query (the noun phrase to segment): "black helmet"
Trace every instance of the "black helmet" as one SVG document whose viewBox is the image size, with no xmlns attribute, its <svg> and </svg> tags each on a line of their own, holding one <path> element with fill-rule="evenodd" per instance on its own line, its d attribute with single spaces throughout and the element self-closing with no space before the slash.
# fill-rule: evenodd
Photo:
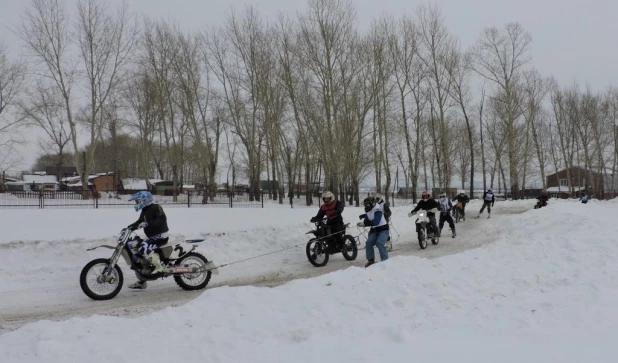
<svg viewBox="0 0 618 363">
<path fill-rule="evenodd" d="M 375 198 L 371 197 L 368 197 L 363 200 L 363 206 L 365 207 L 365 211 L 368 211 L 374 208 L 376 204 L 376 202 Z"/>
</svg>

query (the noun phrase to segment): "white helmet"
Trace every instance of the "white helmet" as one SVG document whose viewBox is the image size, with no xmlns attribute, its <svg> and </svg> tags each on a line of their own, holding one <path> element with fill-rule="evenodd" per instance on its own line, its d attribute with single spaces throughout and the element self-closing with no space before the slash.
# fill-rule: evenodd
<svg viewBox="0 0 618 363">
<path fill-rule="evenodd" d="M 322 195 L 322 199 L 325 204 L 327 204 L 333 201 L 335 198 L 332 192 L 328 191 L 325 191 Z"/>
</svg>

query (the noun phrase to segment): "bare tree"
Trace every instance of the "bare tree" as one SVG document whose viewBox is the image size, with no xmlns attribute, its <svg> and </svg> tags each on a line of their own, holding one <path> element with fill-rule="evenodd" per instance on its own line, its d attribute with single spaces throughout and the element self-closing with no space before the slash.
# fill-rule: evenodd
<svg viewBox="0 0 618 363">
<path fill-rule="evenodd" d="M 460 148 L 460 162 L 465 163 L 466 159 L 470 162 L 470 169 L 460 166 L 460 173 L 469 170 L 470 174 L 469 184 L 470 186 L 470 196 L 474 196 L 475 151 L 473 132 L 473 126 L 469 118 L 468 112 L 471 101 L 471 95 L 469 94 L 470 70 L 470 54 L 462 53 L 459 51 L 454 51 L 452 59 L 453 65 L 448 67 L 452 81 L 452 85 L 451 90 L 453 98 L 460 108 L 463 117 L 466 125 L 465 130 L 468 136 L 468 151 L 464 152 Z M 462 180 L 462 189 L 464 189 L 464 183 Z M 462 179 L 465 177 L 461 175 Z"/>
<path fill-rule="evenodd" d="M 437 165 L 438 182 L 441 188 L 449 188 L 451 180 L 451 157 L 447 143 L 449 127 L 449 121 L 447 115 L 453 103 L 450 95 L 452 86 L 452 69 L 454 65 L 453 58 L 456 54 L 454 38 L 449 34 L 440 11 L 436 5 L 421 5 L 418 10 L 420 36 L 422 47 L 419 54 L 428 72 L 428 79 L 430 87 L 430 95 L 431 115 L 429 119 L 429 127 L 431 132 Z"/>
<path fill-rule="evenodd" d="M 355 46 L 359 41 L 354 25 L 356 18 L 356 10 L 350 1 L 339 0 L 308 0 L 308 13 L 300 18 L 300 37 L 298 51 L 302 66 L 308 70 L 306 93 L 302 100 L 308 128 L 308 133 L 321 154 L 325 171 L 326 186 L 336 194 L 341 191 L 344 177 L 345 160 L 342 158 L 348 145 L 341 141 L 346 133 L 342 132 L 346 121 L 352 122 L 350 109 L 346 110 L 346 101 L 350 101 L 345 87 L 349 87 L 357 71 L 352 66 L 359 54 Z M 365 121 L 356 117 L 355 122 Z"/>
<path fill-rule="evenodd" d="M 536 70 L 531 70 L 526 72 L 524 77 L 525 81 L 524 94 L 525 92 L 524 110 L 523 115 L 526 121 L 527 128 L 526 137 L 526 145 L 525 156 L 528 157 L 528 153 L 529 137 L 531 137 L 536 153 L 540 176 L 542 180 L 543 187 L 546 188 L 545 173 L 547 162 L 546 148 L 547 144 L 541 137 L 546 135 L 544 124 L 545 119 L 542 108 L 542 104 L 549 90 L 547 84 Z M 523 184 L 525 188 L 525 183 L 527 162 L 524 162 Z"/>
<path fill-rule="evenodd" d="M 91 162 L 97 147 L 90 147 L 85 154 L 85 160 L 81 160 L 78 151 L 78 122 L 82 122 L 89 134 L 90 144 L 95 145 L 101 134 L 103 118 L 101 112 L 108 99 L 118 88 L 123 70 L 127 66 L 135 38 L 136 30 L 128 13 L 126 5 L 112 15 L 107 4 L 96 0 L 81 0 L 77 2 L 77 16 L 74 33 L 70 30 L 69 17 L 62 1 L 57 0 L 31 0 L 31 4 L 24 14 L 18 33 L 30 51 L 37 67 L 34 73 L 46 78 L 53 85 L 63 98 L 63 105 L 69 127 L 75 153 L 75 165 L 82 177 L 82 184 L 86 189 Z M 73 93 L 75 84 L 83 85 L 86 104 L 79 105 L 78 97 Z M 77 50 L 78 56 L 71 54 L 73 50 Z M 77 49 L 71 49 L 74 44 Z M 75 110 L 79 110 L 78 117 Z"/>
<path fill-rule="evenodd" d="M 419 33 L 416 26 L 410 17 L 404 16 L 399 21 L 396 28 L 391 28 L 392 32 L 389 36 L 389 48 L 393 62 L 393 73 L 397 89 L 399 105 L 401 109 L 400 120 L 400 128 L 402 132 L 407 156 L 407 167 L 408 171 L 406 178 L 406 191 L 409 187 L 409 181 L 412 185 L 412 199 L 416 202 L 420 161 L 421 131 L 422 117 L 427 99 L 423 87 L 426 75 L 422 60 L 418 57 Z"/>
<path fill-rule="evenodd" d="M 15 115 L 11 118 L 7 115 L 8 111 L 15 102 L 20 94 L 23 90 L 25 79 L 26 66 L 24 62 L 20 60 L 10 60 L 8 54 L 8 49 L 0 40 L 0 135 L 6 134 L 14 127 L 18 125 L 21 119 Z"/>
<path fill-rule="evenodd" d="M 30 125 L 42 130 L 47 138 L 40 140 L 40 146 L 48 154 L 53 153 L 58 156 L 56 160 L 57 176 L 59 181 L 61 177 L 60 170 L 65 159 L 65 149 L 70 140 L 70 135 L 67 124 L 61 96 L 52 89 L 46 87 L 43 83 L 39 83 L 32 94 L 31 92 L 30 99 L 21 106 L 21 117 Z"/>
<path fill-rule="evenodd" d="M 494 27 L 485 29 L 474 49 L 473 69 L 483 77 L 493 83 L 496 88 L 496 94 L 502 104 L 502 117 L 505 127 L 508 156 L 509 172 L 511 188 L 511 194 L 515 197 L 519 191 L 519 179 L 518 160 L 520 156 L 520 148 L 516 141 L 517 122 L 522 113 L 522 103 L 521 86 L 524 69 L 530 59 L 527 53 L 531 42 L 531 36 L 517 23 L 510 23 L 501 31 Z"/>
</svg>

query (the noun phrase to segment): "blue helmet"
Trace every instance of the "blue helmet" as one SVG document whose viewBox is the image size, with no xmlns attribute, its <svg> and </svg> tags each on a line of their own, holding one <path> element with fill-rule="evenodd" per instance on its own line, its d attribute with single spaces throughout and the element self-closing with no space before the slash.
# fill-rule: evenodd
<svg viewBox="0 0 618 363">
<path fill-rule="evenodd" d="M 140 191 L 132 196 L 129 200 L 130 201 L 135 201 L 136 205 L 135 207 L 135 211 L 139 211 L 144 208 L 144 207 L 153 203 L 153 197 L 151 193 L 147 191 Z"/>
</svg>

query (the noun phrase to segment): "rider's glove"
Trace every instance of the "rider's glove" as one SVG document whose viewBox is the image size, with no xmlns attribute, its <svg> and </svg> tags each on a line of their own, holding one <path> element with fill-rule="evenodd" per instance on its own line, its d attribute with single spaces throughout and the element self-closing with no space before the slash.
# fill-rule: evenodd
<svg viewBox="0 0 618 363">
<path fill-rule="evenodd" d="M 366 214 L 361 214 L 360 216 L 359 214 L 359 219 L 364 219 L 366 216 Z"/>
<path fill-rule="evenodd" d="M 415 213 L 414 212 L 410 212 L 409 214 L 408 212 L 408 217 L 412 217 Z"/>
<path fill-rule="evenodd" d="M 139 229 L 144 228 L 148 226 L 148 223 L 146 222 L 141 222 L 138 226 Z"/>
<path fill-rule="evenodd" d="M 359 227 L 364 227 L 365 225 L 366 224 L 362 221 L 360 222 L 358 222 L 357 225 Z"/>
<path fill-rule="evenodd" d="M 316 217 L 312 217 L 310 220 L 310 222 L 314 223 L 317 222 L 317 218 Z"/>
</svg>

